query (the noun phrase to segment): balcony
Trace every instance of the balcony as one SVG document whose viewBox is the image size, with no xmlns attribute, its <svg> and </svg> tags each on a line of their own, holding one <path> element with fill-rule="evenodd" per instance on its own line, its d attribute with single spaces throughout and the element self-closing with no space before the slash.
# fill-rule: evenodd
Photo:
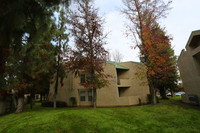
<svg viewBox="0 0 200 133">
<path fill-rule="evenodd" d="M 130 87 L 131 85 L 129 78 L 125 78 L 127 79 L 118 79 L 117 83 L 118 87 Z"/>
</svg>

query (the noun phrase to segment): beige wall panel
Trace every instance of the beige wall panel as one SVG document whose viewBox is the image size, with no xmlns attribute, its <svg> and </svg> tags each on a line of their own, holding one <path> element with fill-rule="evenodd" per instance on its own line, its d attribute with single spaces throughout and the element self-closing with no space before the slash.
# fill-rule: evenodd
<svg viewBox="0 0 200 133">
<path fill-rule="evenodd" d="M 110 75 L 107 80 L 109 81 L 109 85 L 100 89 L 97 89 L 97 106 L 100 107 L 121 106 L 137 105 L 139 103 L 138 98 L 140 98 L 141 99 L 143 103 L 147 103 L 147 94 L 149 94 L 149 90 L 148 86 L 142 85 L 141 84 L 142 81 L 138 80 L 138 77 L 137 79 L 135 73 L 137 70 L 138 64 L 132 62 L 129 62 L 125 63 L 119 63 L 122 65 L 130 69 L 128 71 L 124 70 L 121 72 L 119 76 L 117 76 L 117 71 L 115 67 L 115 65 L 109 64 L 105 64 L 104 67 L 104 72 L 106 75 Z M 67 77 L 67 78 L 64 79 L 64 86 L 62 87 L 59 85 L 58 93 L 57 98 L 58 100 L 67 102 L 68 105 L 71 105 L 70 100 L 69 102 L 70 97 L 76 97 L 77 102 L 77 106 L 91 106 L 92 104 L 88 99 L 88 95 L 86 92 L 86 101 L 82 102 L 80 100 L 80 94 L 79 96 L 80 91 L 85 91 L 89 90 L 80 85 L 80 77 L 74 77 L 72 73 L 69 73 Z M 53 100 L 54 84 L 51 84 L 50 89 L 49 97 L 51 97 L 50 100 Z M 119 98 L 119 94 L 118 87 L 126 87 L 126 89 L 120 97 Z M 117 84 L 117 77 L 118 77 L 120 81 L 120 85 Z"/>
<path fill-rule="evenodd" d="M 193 31 L 186 46 L 187 51 L 183 50 L 182 50 L 181 54 L 178 60 L 178 65 L 180 73 L 181 78 L 183 82 L 183 86 L 186 93 L 186 95 L 182 96 L 182 100 L 187 103 L 189 102 L 188 95 L 193 94 L 197 95 L 199 98 L 199 102 L 200 100 L 200 65 L 199 67 L 200 61 L 200 55 L 199 57 L 200 49 L 200 38 L 198 38 L 199 40 L 192 41 L 194 36 L 196 40 L 200 33 L 199 31 L 195 31 L 194 33 Z M 196 55 L 197 57 L 195 57 Z M 197 55 L 198 53 L 198 56 Z"/>
</svg>

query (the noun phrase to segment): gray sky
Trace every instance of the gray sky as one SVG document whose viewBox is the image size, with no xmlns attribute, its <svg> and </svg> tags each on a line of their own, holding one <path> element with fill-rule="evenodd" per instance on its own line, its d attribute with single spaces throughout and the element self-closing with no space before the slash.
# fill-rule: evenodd
<svg viewBox="0 0 200 133">
<path fill-rule="evenodd" d="M 200 28 L 200 0 L 174 0 L 171 6 L 173 10 L 170 10 L 168 15 L 167 18 L 161 20 L 161 25 L 166 27 L 167 33 L 173 37 L 172 46 L 174 47 L 175 53 L 178 57 L 182 49 L 184 49 L 190 35 L 193 30 L 199 30 Z M 123 5 L 122 0 L 95 0 L 95 7 L 99 8 L 99 11 L 100 15 L 104 17 L 106 22 L 105 27 L 104 25 L 105 32 L 111 32 L 108 37 L 107 40 L 108 44 L 105 47 L 110 50 L 111 54 L 115 49 L 118 50 L 124 56 L 123 61 L 139 61 L 138 55 L 138 49 L 131 49 L 131 46 L 134 46 L 134 43 L 128 38 L 124 35 L 125 29 L 124 30 L 124 25 L 127 20 L 124 17 L 120 12 L 120 8 L 121 10 Z"/>
</svg>

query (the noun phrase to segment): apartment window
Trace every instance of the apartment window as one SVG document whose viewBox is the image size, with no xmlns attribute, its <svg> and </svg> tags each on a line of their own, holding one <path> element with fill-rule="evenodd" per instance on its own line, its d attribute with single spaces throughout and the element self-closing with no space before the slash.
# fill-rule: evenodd
<svg viewBox="0 0 200 133">
<path fill-rule="evenodd" d="M 93 97 L 92 96 L 92 90 L 91 90 L 89 91 L 88 92 L 88 101 L 92 101 Z"/>
<path fill-rule="evenodd" d="M 85 78 L 85 74 L 81 74 L 80 77 L 80 82 L 81 84 L 86 82 Z"/>
<path fill-rule="evenodd" d="M 86 92 L 84 91 L 80 91 L 80 101 L 85 101 L 86 96 Z"/>
</svg>

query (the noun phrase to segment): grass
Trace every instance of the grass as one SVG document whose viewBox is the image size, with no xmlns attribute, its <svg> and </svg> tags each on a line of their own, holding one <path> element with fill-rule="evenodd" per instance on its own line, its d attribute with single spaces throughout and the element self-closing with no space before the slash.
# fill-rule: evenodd
<svg viewBox="0 0 200 133">
<path fill-rule="evenodd" d="M 150 105 L 132 107 L 114 108 L 98 108 L 95 110 L 91 108 L 60 108 L 55 110 L 51 108 L 45 108 L 40 106 L 40 104 L 35 105 L 33 110 L 30 110 L 29 107 L 25 107 L 25 112 L 20 114 L 11 114 L 0 117 L 0 132 L 3 133 L 36 133 L 34 132 L 49 133 L 92 133 L 96 132 L 101 133 L 196 133 L 200 133 L 200 113 L 198 110 L 190 109 L 185 109 L 180 106 L 175 104 L 171 101 L 175 99 L 171 99 L 169 100 L 161 100 L 159 104 L 154 106 Z M 180 97 L 176 97 L 175 100 L 176 100 Z"/>
</svg>

